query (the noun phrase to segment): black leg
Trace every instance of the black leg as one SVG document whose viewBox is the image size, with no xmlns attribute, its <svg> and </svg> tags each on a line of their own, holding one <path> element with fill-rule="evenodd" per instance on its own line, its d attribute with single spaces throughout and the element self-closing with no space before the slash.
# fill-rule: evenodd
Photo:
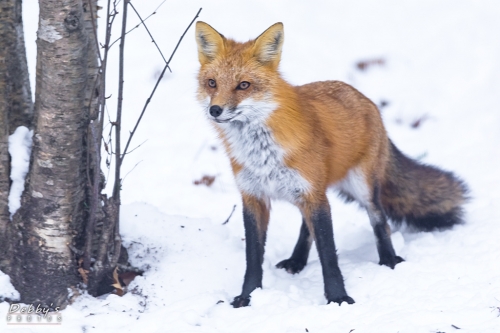
<svg viewBox="0 0 500 333">
<path fill-rule="evenodd" d="M 242 291 L 241 295 L 237 296 L 231 304 L 236 308 L 250 305 L 250 293 L 257 288 L 262 288 L 262 283 L 263 271 L 262 267 L 264 252 L 264 248 L 269 217 L 269 210 L 266 204 L 255 199 L 244 199 L 243 208 L 243 215 L 245 231 L 246 251 L 246 269 Z"/>
<path fill-rule="evenodd" d="M 393 269 L 395 265 L 405 260 L 395 254 L 390 235 L 390 228 L 387 222 L 387 220 L 379 199 L 379 187 L 375 186 L 371 204 L 367 208 L 367 209 L 371 224 L 373 228 L 377 243 L 377 248 L 379 255 L 379 264 L 387 266 Z"/>
<path fill-rule="evenodd" d="M 290 258 L 282 261 L 277 264 L 276 267 L 285 269 L 288 273 L 293 274 L 299 273 L 305 266 L 307 262 L 308 257 L 313 240 L 313 238 L 308 229 L 305 219 L 303 219 L 298 240 L 296 244 L 292 254 Z"/>
<path fill-rule="evenodd" d="M 343 302 L 350 304 L 354 303 L 353 299 L 347 295 L 345 288 L 343 278 L 338 263 L 335 245 L 333 235 L 333 231 L 330 207 L 325 196 L 323 203 L 317 207 L 314 207 L 309 216 L 307 217 L 312 225 L 323 273 L 325 293 L 328 303 L 333 302 L 340 304 Z"/>
</svg>

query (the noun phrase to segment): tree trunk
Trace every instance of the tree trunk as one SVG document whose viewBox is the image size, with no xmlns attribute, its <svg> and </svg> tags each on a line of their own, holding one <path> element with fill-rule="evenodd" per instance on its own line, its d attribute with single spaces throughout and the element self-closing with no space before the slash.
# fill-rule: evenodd
<svg viewBox="0 0 500 333">
<path fill-rule="evenodd" d="M 67 305 L 69 289 L 74 289 L 81 280 L 77 272 L 78 265 L 76 255 L 71 249 L 81 249 L 83 245 L 83 232 L 88 215 L 87 206 L 87 166 L 88 160 L 86 138 L 93 90 L 97 71 L 95 42 L 89 32 L 86 20 L 87 1 L 77 0 L 39 0 L 40 12 L 37 43 L 37 70 L 33 145 L 29 172 L 20 210 L 13 217 L 13 228 L 10 234 L 14 243 L 10 273 L 11 281 L 19 292 L 23 302 L 52 307 Z"/>
<path fill-rule="evenodd" d="M 40 14 L 37 44 L 36 90 L 34 110 L 34 119 L 30 118 L 31 104 L 22 32 L 20 7 L 21 0 L 9 0 L 10 6 L 7 11 L 7 2 L 1 3 L 0 40 L 0 52 L 8 61 L 0 61 L 0 165 L 0 269 L 8 273 L 14 286 L 20 294 L 21 302 L 53 308 L 64 307 L 77 287 L 86 288 L 91 295 L 99 295 L 113 290 L 113 273 L 118 266 L 125 270 L 135 270 L 127 265 L 127 252 L 121 245 L 119 230 L 119 190 L 109 199 L 101 193 L 105 182 L 100 168 L 101 148 L 105 95 L 105 77 L 108 48 L 104 48 L 104 56 L 99 65 L 96 36 L 97 0 L 39 0 Z M 29 171 L 21 201 L 21 207 L 10 222 L 7 204 L 9 185 L 9 157 L 7 147 L 8 134 L 21 124 L 28 125 L 32 119 L 34 128 L 33 144 Z M 116 12 L 111 15 L 108 8 L 107 29 L 111 28 Z M 125 16 L 128 0 L 123 1 Z M 110 34 L 107 34 L 105 45 L 109 45 Z"/>
<path fill-rule="evenodd" d="M 1 0 L 0 5 L 0 269 L 7 272 L 9 268 L 8 255 L 7 256 L 9 242 L 7 232 L 10 223 L 9 219 L 8 198 L 10 187 L 10 159 L 8 151 L 8 137 L 19 126 L 31 127 L 33 109 L 27 66 L 22 19 L 22 0 Z"/>
</svg>

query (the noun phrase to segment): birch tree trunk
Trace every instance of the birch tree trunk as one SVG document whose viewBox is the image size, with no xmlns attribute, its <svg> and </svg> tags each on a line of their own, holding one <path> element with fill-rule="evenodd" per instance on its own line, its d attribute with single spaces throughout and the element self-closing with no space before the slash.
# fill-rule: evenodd
<svg viewBox="0 0 500 333">
<path fill-rule="evenodd" d="M 10 159 L 8 151 L 8 137 L 19 125 L 30 127 L 33 109 L 26 58 L 22 17 L 22 0 L 1 0 L 0 5 L 0 270 L 8 272 L 10 262 L 8 252 L 9 241 L 7 231 L 10 224 L 9 218 L 8 201 L 10 186 Z"/>
<path fill-rule="evenodd" d="M 90 114 L 91 101 L 97 73 L 95 40 L 89 33 L 87 0 L 39 0 L 40 12 L 37 43 L 37 65 L 33 146 L 29 172 L 19 211 L 14 215 L 11 236 L 13 245 L 9 275 L 13 284 L 20 293 L 22 302 L 52 307 L 66 305 L 71 292 L 82 279 L 77 272 L 78 265 L 76 255 L 71 249 L 81 249 L 84 243 L 83 232 L 88 215 L 87 204 L 87 167 L 88 161 L 86 137 Z"/>
<path fill-rule="evenodd" d="M 0 0 L 0 270 L 9 274 L 12 283 L 20 294 L 20 302 L 52 308 L 64 307 L 79 290 L 86 288 L 89 293 L 96 296 L 113 290 L 113 273 L 119 265 L 122 270 L 136 270 L 127 265 L 127 252 L 121 245 L 119 230 L 119 189 L 110 199 L 101 193 L 105 182 L 100 168 L 102 131 L 105 102 L 105 76 L 111 24 L 117 12 L 107 12 L 107 31 L 103 59 L 98 62 L 100 58 L 96 36 L 97 0 L 39 0 L 40 11 L 37 44 L 36 89 L 34 108 L 32 107 L 24 46 L 21 15 L 21 0 Z M 7 201 L 10 183 L 9 174 L 8 136 L 18 125 L 34 125 L 34 133 L 29 172 L 21 199 L 21 206 L 10 222 Z M 128 0 L 123 1 L 125 17 Z"/>
</svg>

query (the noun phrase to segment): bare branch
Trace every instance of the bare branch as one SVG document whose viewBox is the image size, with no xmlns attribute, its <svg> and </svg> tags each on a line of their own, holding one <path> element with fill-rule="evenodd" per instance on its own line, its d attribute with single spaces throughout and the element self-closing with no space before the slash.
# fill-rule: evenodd
<svg viewBox="0 0 500 333">
<path fill-rule="evenodd" d="M 125 35 L 129 34 L 131 32 L 139 27 L 152 16 L 156 14 L 158 10 L 166 1 L 167 0 L 164 0 L 156 9 L 141 22 L 141 24 L 138 24 L 133 28 L 127 31 Z M 111 47 L 112 46 L 122 38 L 120 37 L 113 41 L 109 47 Z"/>
<path fill-rule="evenodd" d="M 234 205 L 231 212 L 229 216 L 229 217 L 225 220 L 226 221 L 221 224 L 224 225 L 228 223 L 234 212 L 236 207 L 236 205 Z"/>
<path fill-rule="evenodd" d="M 108 0 L 106 18 L 106 32 L 104 54 L 101 63 L 100 73 L 96 78 L 94 85 L 97 85 L 97 80 L 102 79 L 102 83 L 99 87 L 99 114 L 96 120 L 97 124 L 94 121 L 89 124 L 89 141 L 91 145 L 90 149 L 94 150 L 93 155 L 95 159 L 93 169 L 93 175 L 92 184 L 89 186 L 91 191 L 89 220 L 86 229 L 85 245 L 83 257 L 83 268 L 90 271 L 91 262 L 93 238 L 95 232 L 96 214 L 99 203 L 99 198 L 100 164 L 101 160 L 100 147 L 100 142 L 102 141 L 103 123 L 105 108 L 105 86 L 107 61 L 109 48 L 107 47 L 111 36 L 111 30 L 116 14 L 116 1 L 112 4 L 114 5 L 113 14 L 111 11 L 111 0 Z M 89 162 L 87 170 L 87 176 L 90 177 L 90 164 Z M 97 38 L 97 33 L 94 29 L 95 37 Z M 94 28 L 95 29 L 94 17 L 93 20 Z M 97 50 L 100 58 L 100 52 Z"/>
<path fill-rule="evenodd" d="M 90 211 L 88 223 L 86 227 L 86 239 L 84 252 L 83 259 L 83 268 L 86 270 L 90 270 L 91 259 L 92 251 L 92 242 L 94 233 L 97 211 L 97 207 L 99 203 L 99 194 L 100 190 L 99 186 L 100 168 L 100 154 L 94 154 L 93 179 L 94 181 L 91 187 L 91 198 Z M 89 126 L 91 134 L 91 140 L 90 140 L 93 144 L 93 148 L 97 153 L 99 150 L 99 145 L 98 134 L 95 133 L 95 123 L 91 123 Z M 90 164 L 86 171 L 89 172 Z"/>
<path fill-rule="evenodd" d="M 182 40 L 189 29 L 198 17 L 202 9 L 201 7 L 196 15 L 190 23 L 180 38 L 177 44 L 169 58 L 158 79 L 150 95 L 146 101 L 142 111 L 135 125 L 133 130 L 131 131 L 122 156 L 119 158 L 120 162 L 120 167 L 126 154 L 131 141 L 142 118 L 157 88 L 165 73 Z"/>
<path fill-rule="evenodd" d="M 129 3 L 132 8 L 141 21 L 141 22 L 149 35 L 151 37 L 152 41 L 155 45 L 163 59 L 166 64 L 167 62 L 161 50 L 150 32 L 142 18 L 131 2 Z M 171 71 L 170 67 L 169 70 Z"/>
<path fill-rule="evenodd" d="M 122 158 L 121 153 L 121 122 L 123 99 L 124 68 L 124 54 L 125 40 L 127 17 L 127 13 L 128 5 L 130 0 L 124 0 L 123 3 L 122 25 L 119 58 L 119 77 L 117 109 L 116 121 L 115 126 L 115 149 L 116 153 L 115 157 L 116 161 L 115 170 L 115 180 L 113 192 L 113 198 L 119 201 L 120 195 L 120 183 L 121 181 L 120 176 L 121 162 Z"/>
<path fill-rule="evenodd" d="M 118 5 L 122 0 L 107 0 L 108 4 L 107 10 L 105 42 L 100 46 L 104 49 L 100 65 L 100 71 L 93 90 L 98 90 L 98 115 L 91 118 L 88 131 L 88 146 L 92 153 L 88 156 L 89 166 L 87 173 L 90 195 L 89 219 L 86 226 L 86 235 L 83 256 L 82 268 L 91 272 L 88 289 L 90 293 L 104 279 L 110 268 L 117 267 L 122 249 L 119 222 L 120 192 L 123 180 L 121 176 L 121 168 L 124 156 L 132 152 L 143 144 L 143 143 L 129 151 L 131 140 L 161 80 L 184 36 L 199 15 L 200 9 L 181 37 L 170 57 L 166 60 L 150 32 L 146 26 L 145 22 L 151 15 L 143 19 L 132 5 L 130 0 L 123 0 L 123 9 L 118 13 Z M 127 19 L 127 13 L 128 5 L 131 5 L 141 22 L 138 26 L 143 25 L 158 49 L 166 64 L 160 77 L 146 103 L 134 128 L 129 137 L 124 150 L 121 140 L 121 127 L 123 106 L 124 72 L 124 53 Z M 106 101 L 106 74 L 110 44 L 113 22 L 118 14 L 122 15 L 119 56 L 119 79 L 116 118 L 110 123 L 109 136 L 104 134 L 106 113 L 108 118 L 110 117 Z M 103 175 L 100 168 L 102 159 L 100 152 L 103 143 L 108 154 L 106 161 L 114 156 L 115 160 L 114 170 L 115 178 L 112 197 L 108 198 L 101 194 L 103 183 Z M 126 174 L 124 178 L 138 166 L 139 162 Z M 89 26 L 89 33 L 96 36 L 96 30 L 92 31 Z M 98 242 L 96 248 L 96 237 L 99 237 Z M 108 172 L 112 171 L 108 165 Z M 157 9 L 165 2 L 164 0 Z M 95 262 L 91 259 L 95 257 Z"/>
<path fill-rule="evenodd" d="M 144 143 L 148 141 L 149 140 L 146 140 L 144 141 L 140 144 L 125 154 L 129 154 L 131 153 L 142 146 Z"/>
</svg>

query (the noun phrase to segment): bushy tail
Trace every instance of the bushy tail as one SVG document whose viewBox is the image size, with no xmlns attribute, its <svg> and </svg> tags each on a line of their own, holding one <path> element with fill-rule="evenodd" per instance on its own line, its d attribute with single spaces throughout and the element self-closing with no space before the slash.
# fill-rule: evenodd
<svg viewBox="0 0 500 333">
<path fill-rule="evenodd" d="M 466 185 L 451 172 L 444 171 L 432 166 L 421 164 L 403 154 L 394 144 L 390 141 L 390 160 L 387 170 L 386 180 L 382 187 L 381 196 L 382 206 L 390 219 L 397 224 L 404 222 L 411 228 L 424 231 L 438 230 L 449 228 L 456 224 L 462 223 L 463 211 L 462 206 L 468 199 Z"/>
</svg>

